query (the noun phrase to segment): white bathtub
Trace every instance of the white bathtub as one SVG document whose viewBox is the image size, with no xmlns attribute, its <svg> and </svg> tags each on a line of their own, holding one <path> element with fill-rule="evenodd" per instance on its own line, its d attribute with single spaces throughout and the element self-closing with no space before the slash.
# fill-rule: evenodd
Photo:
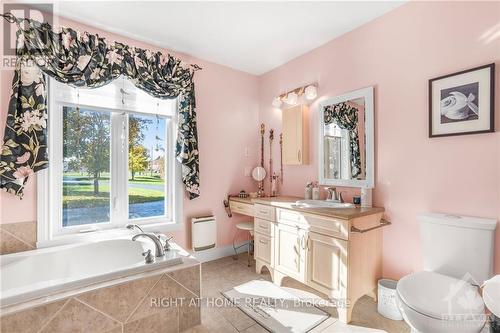
<svg viewBox="0 0 500 333">
<path fill-rule="evenodd" d="M 149 240 L 134 241 L 127 239 L 116 239 L 96 242 L 65 246 L 59 246 L 0 256 L 0 272 L 1 282 L 0 303 L 2 307 L 64 291 L 114 279 L 146 271 L 153 270 L 182 263 L 182 257 L 176 249 L 167 252 L 164 258 L 157 258 L 156 263 L 146 264 L 142 252 L 151 249 L 154 255 L 154 244 Z"/>
</svg>

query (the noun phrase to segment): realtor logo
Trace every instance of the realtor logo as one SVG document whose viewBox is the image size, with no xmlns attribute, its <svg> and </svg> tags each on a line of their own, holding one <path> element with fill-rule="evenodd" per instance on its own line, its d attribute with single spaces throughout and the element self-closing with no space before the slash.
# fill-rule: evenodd
<svg viewBox="0 0 500 333">
<path fill-rule="evenodd" d="M 53 26 L 54 22 L 53 7 L 54 5 L 50 3 L 36 3 L 36 8 L 34 8 L 28 3 L 2 3 L 1 12 L 5 14 L 9 13 L 18 18 L 27 18 L 36 20 L 40 22 L 46 22 Z M 1 63 L 2 69 L 12 69 L 15 67 L 16 45 L 17 42 L 16 33 L 19 29 L 17 24 L 2 18 L 3 24 L 2 38 Z"/>
<path fill-rule="evenodd" d="M 458 281 L 450 285 L 448 293 L 443 300 L 447 303 L 448 309 L 447 314 L 443 314 L 444 319 L 449 320 L 477 320 L 484 311 L 484 303 L 477 289 L 479 285 L 475 279 L 473 278 L 471 274 L 467 273 Z"/>
</svg>

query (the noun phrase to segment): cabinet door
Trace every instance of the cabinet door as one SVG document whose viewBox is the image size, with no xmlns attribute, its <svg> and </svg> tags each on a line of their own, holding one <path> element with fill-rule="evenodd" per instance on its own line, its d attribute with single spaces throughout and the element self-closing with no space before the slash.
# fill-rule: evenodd
<svg viewBox="0 0 500 333">
<path fill-rule="evenodd" d="M 313 232 L 309 232 L 307 242 L 308 253 L 307 268 L 307 284 L 313 288 L 335 298 L 341 298 L 346 297 L 347 279 L 347 255 L 348 245 L 347 241 L 318 234 Z"/>
<path fill-rule="evenodd" d="M 307 235 L 304 230 L 286 225 L 277 224 L 275 228 L 275 261 L 274 265 L 276 270 L 301 282 L 305 282 L 306 245 L 306 239 Z"/>
<path fill-rule="evenodd" d="M 258 233 L 254 233 L 254 241 L 255 247 L 254 256 L 256 260 L 260 260 L 265 262 L 273 266 L 273 256 L 272 237 Z"/>
<path fill-rule="evenodd" d="M 308 115 L 307 106 L 301 105 L 282 110 L 282 120 L 283 142 L 283 163 L 287 165 L 300 165 L 308 163 L 308 123 L 307 119 Z"/>
</svg>

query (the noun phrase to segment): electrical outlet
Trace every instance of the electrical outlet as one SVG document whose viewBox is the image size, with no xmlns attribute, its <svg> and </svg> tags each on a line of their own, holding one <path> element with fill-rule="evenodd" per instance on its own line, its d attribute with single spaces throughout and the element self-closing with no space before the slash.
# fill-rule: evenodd
<svg viewBox="0 0 500 333">
<path fill-rule="evenodd" d="M 250 155 L 249 151 L 249 147 L 245 147 L 244 151 L 244 155 L 245 157 L 249 157 Z"/>
<path fill-rule="evenodd" d="M 251 175 L 251 168 L 250 166 L 246 166 L 244 169 L 244 176 L 246 177 L 250 177 Z"/>
</svg>

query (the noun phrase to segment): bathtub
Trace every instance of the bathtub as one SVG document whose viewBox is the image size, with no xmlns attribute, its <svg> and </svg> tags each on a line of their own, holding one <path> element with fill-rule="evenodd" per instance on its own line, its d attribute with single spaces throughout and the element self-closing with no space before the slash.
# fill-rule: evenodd
<svg viewBox="0 0 500 333">
<path fill-rule="evenodd" d="M 114 239 L 73 245 L 59 246 L 0 256 L 0 303 L 2 308 L 11 305 L 37 298 L 118 278 L 183 263 L 177 245 L 162 258 L 156 258 L 156 263 L 146 264 L 142 252 L 151 249 L 154 254 L 154 244 L 150 241 L 133 241 L 129 239 Z"/>
</svg>

